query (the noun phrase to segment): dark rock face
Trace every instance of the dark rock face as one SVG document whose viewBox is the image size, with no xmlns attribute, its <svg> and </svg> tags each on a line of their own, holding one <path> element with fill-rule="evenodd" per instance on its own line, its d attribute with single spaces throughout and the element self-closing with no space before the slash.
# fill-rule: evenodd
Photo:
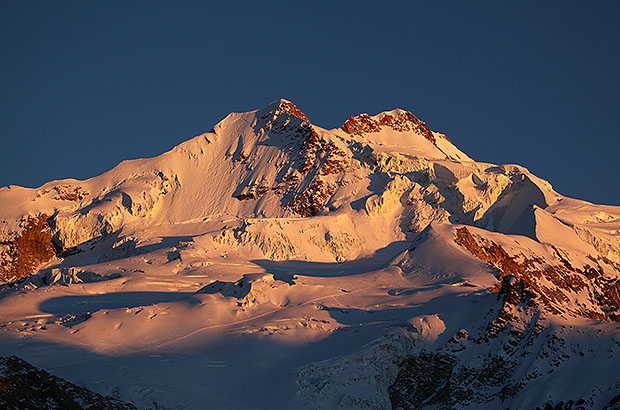
<svg viewBox="0 0 620 410">
<path fill-rule="evenodd" d="M 106 397 L 68 382 L 33 366 L 16 356 L 0 357 L 0 407 L 7 410 L 28 409 L 49 409 L 78 410 L 82 409 L 101 410 L 136 410 L 135 406 L 110 397 Z"/>
<path fill-rule="evenodd" d="M 550 401 L 546 403 L 543 407 L 538 407 L 532 410 L 587 410 L 591 408 L 585 400 L 581 399 L 577 401 L 569 400 L 565 402 L 561 401 L 557 403 Z M 616 395 L 616 396 L 603 406 L 602 410 L 620 410 L 620 395 Z"/>
<path fill-rule="evenodd" d="M 396 381 L 390 388 L 390 398 L 393 408 L 412 409 L 421 409 L 429 407 L 448 409 L 469 401 L 475 401 L 481 404 L 489 400 L 495 395 L 501 395 L 502 384 L 509 380 L 512 373 L 512 363 L 500 356 L 489 356 L 480 367 L 469 367 L 457 366 L 458 359 L 454 354 L 434 353 L 421 353 L 407 359 L 402 366 Z"/>
<path fill-rule="evenodd" d="M 48 222 L 49 216 L 44 213 L 38 216 L 29 218 L 25 223 L 22 230 L 14 239 L 2 242 L 0 245 L 4 245 L 2 255 L 2 262 L 0 265 L 0 282 L 6 282 L 16 280 L 28 276 L 33 273 L 39 265 L 50 260 L 57 253 L 57 249 L 53 246 L 51 229 Z"/>
</svg>

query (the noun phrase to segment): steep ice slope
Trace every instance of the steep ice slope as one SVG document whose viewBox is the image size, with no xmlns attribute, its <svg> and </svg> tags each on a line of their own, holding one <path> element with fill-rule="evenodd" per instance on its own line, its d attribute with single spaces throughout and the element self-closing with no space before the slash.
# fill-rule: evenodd
<svg viewBox="0 0 620 410">
<path fill-rule="evenodd" d="M 0 189 L 0 272 L 3 285 L 0 291 L 0 353 L 21 355 L 28 361 L 100 393 L 135 402 L 138 407 L 201 408 L 452 408 L 506 407 L 527 409 L 554 404 L 602 407 L 613 402 L 620 386 L 611 369 L 618 364 L 620 301 L 620 207 L 594 205 L 561 196 L 550 185 L 521 166 L 477 163 L 409 112 L 401 110 L 351 117 L 339 129 L 327 130 L 316 126 L 292 103 L 283 99 L 254 112 L 230 114 L 209 132 L 193 138 L 155 158 L 126 161 L 102 175 L 83 181 L 53 181 L 35 190 L 12 186 Z M 590 375 L 576 390 L 562 387 L 574 381 L 575 368 Z"/>
</svg>

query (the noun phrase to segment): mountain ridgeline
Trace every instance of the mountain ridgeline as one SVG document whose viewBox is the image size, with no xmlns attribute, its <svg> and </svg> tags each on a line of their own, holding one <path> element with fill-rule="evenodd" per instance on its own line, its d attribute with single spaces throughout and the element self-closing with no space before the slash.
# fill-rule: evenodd
<svg viewBox="0 0 620 410">
<path fill-rule="evenodd" d="M 410 112 L 399 109 L 349 117 L 340 128 L 328 130 L 315 125 L 290 101 L 280 100 L 256 111 L 230 114 L 206 133 L 195 137 L 154 158 L 125 161 L 104 174 L 87 180 L 55 180 L 35 189 L 12 186 L 0 188 L 0 305 L 14 306 L 0 317 L 8 337 L 29 333 L 32 340 L 87 346 L 86 350 L 106 355 L 182 351 L 228 335 L 238 343 L 280 343 L 303 347 L 312 341 L 320 353 L 290 353 L 297 384 L 280 386 L 289 407 L 332 409 L 504 408 L 531 409 L 620 408 L 620 379 L 613 370 L 620 356 L 620 207 L 597 205 L 560 195 L 549 183 L 520 166 L 476 162 Z M 97 391 L 146 408 L 153 403 L 176 405 L 179 396 L 154 389 L 147 394 L 103 382 Z M 225 388 L 211 392 L 224 405 L 269 408 L 249 392 L 234 398 Z M 122 302 L 89 301 L 82 310 L 59 308 L 80 294 L 108 294 Z M 23 318 L 45 314 L 45 332 Z M 334 348 L 331 340 L 352 340 L 350 349 Z M 128 303 L 122 292 L 132 292 L 146 300 Z M 214 374 L 204 383 L 229 380 Z M 114 329 L 102 337 L 97 329 Z M 142 384 L 154 383 L 142 374 Z M 192 311 L 191 320 L 178 321 Z"/>
</svg>

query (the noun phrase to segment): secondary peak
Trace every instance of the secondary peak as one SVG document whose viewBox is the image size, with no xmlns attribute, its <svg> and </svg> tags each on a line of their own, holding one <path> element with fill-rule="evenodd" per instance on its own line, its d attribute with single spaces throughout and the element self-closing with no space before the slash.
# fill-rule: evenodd
<svg viewBox="0 0 620 410">
<path fill-rule="evenodd" d="M 400 109 L 396 109 L 383 112 L 374 116 L 369 115 L 364 113 L 357 116 L 351 116 L 340 129 L 351 135 L 362 135 L 381 131 L 383 127 L 388 127 L 400 132 L 413 131 L 422 135 L 431 142 L 435 143 L 435 137 L 427 125 L 410 112 Z"/>
<path fill-rule="evenodd" d="M 308 118 L 295 104 L 288 100 L 282 98 L 282 99 L 273 102 L 263 109 L 263 110 L 276 116 L 286 113 L 294 116 L 309 123 L 311 122 Z"/>
</svg>

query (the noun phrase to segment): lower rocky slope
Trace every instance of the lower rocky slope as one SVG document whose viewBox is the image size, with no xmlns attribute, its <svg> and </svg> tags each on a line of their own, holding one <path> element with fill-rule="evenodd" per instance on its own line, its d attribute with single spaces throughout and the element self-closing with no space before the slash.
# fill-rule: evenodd
<svg viewBox="0 0 620 410">
<path fill-rule="evenodd" d="M 135 406 L 111 397 L 105 397 L 52 375 L 45 371 L 35 367 L 15 356 L 0 357 L 0 406 L 7 410 L 30 409 L 47 409 L 80 410 L 84 409 L 99 410 L 136 410 Z"/>
</svg>

